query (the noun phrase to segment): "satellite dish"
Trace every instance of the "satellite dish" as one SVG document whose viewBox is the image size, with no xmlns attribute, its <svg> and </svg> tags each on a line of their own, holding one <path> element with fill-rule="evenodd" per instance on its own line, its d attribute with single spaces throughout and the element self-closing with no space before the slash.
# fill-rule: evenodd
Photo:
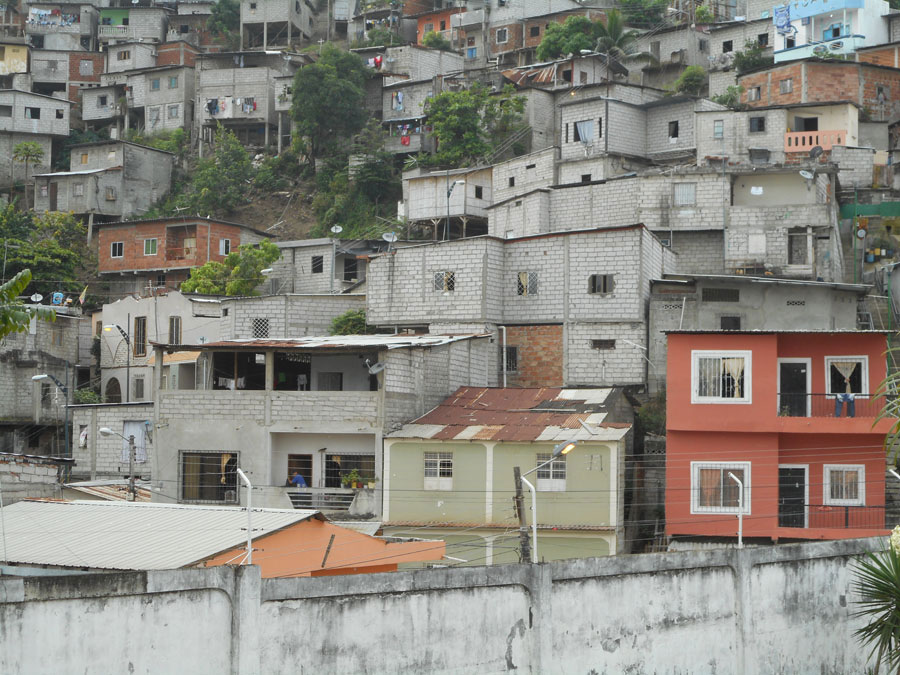
<svg viewBox="0 0 900 675">
<path fill-rule="evenodd" d="M 379 362 L 371 363 L 369 359 L 364 360 L 370 375 L 374 375 L 384 370 L 386 364 Z"/>
<path fill-rule="evenodd" d="M 800 170 L 799 173 L 804 179 L 809 180 L 813 180 L 815 176 L 814 175 L 814 174 L 807 170 Z"/>
<path fill-rule="evenodd" d="M 861 229 L 857 229 L 856 234 L 857 238 L 862 239 L 866 237 L 867 233 L 865 229 L 859 228 Z"/>
<path fill-rule="evenodd" d="M 398 238 L 395 232 L 387 232 L 382 235 L 382 239 L 387 242 L 390 243 L 396 242 Z"/>
<path fill-rule="evenodd" d="M 809 152 L 809 156 L 811 159 L 815 159 L 822 155 L 824 151 L 822 147 L 817 145 L 812 148 Z"/>
<path fill-rule="evenodd" d="M 39 303 L 43 300 L 43 296 L 42 295 L 38 293 L 34 293 L 30 298 L 31 301 L 35 303 Z"/>
<path fill-rule="evenodd" d="M 337 234 L 341 233 L 343 229 L 341 225 L 335 225 L 330 228 L 330 230 L 333 234 Z"/>
</svg>

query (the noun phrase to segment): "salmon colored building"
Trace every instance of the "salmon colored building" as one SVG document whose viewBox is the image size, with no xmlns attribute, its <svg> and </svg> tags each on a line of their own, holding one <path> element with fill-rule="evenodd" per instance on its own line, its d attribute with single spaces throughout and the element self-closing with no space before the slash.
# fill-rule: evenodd
<svg viewBox="0 0 900 675">
<path fill-rule="evenodd" d="M 676 331 L 668 333 L 666 485 L 666 535 L 675 538 L 737 537 L 739 510 L 743 510 L 743 537 L 773 540 L 834 539 L 881 535 L 886 532 L 885 513 L 886 458 L 883 443 L 892 420 L 876 420 L 884 400 L 875 395 L 886 374 L 886 335 L 881 332 L 730 332 Z"/>
</svg>

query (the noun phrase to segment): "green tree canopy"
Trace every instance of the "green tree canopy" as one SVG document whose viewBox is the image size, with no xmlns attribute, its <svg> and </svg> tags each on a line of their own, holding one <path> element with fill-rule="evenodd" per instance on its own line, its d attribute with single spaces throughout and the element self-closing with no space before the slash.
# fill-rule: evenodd
<svg viewBox="0 0 900 675">
<path fill-rule="evenodd" d="M 751 70 L 772 64 L 775 61 L 771 55 L 766 55 L 763 49 L 759 44 L 757 40 L 750 39 L 745 42 L 743 50 L 734 53 L 733 65 L 738 75 L 743 74 Z"/>
<path fill-rule="evenodd" d="M 440 33 L 436 31 L 430 31 L 423 36 L 422 45 L 428 48 L 447 51 L 452 50 L 452 43 L 448 40 Z"/>
<path fill-rule="evenodd" d="M 29 207 L 29 200 L 27 183 L 29 175 L 29 169 L 31 165 L 42 160 L 44 156 L 44 151 L 42 147 L 39 143 L 32 141 L 23 141 L 13 147 L 12 157 L 17 162 L 25 164 L 25 201 L 26 211 Z"/>
<path fill-rule="evenodd" d="M 675 92 L 692 96 L 699 96 L 701 92 L 705 87 L 707 82 L 707 78 L 706 71 L 700 66 L 688 66 L 682 73 L 673 85 L 673 89 Z"/>
<path fill-rule="evenodd" d="M 664 24 L 666 13 L 669 5 L 668 0 L 620 0 L 619 4 L 625 16 L 627 24 L 639 28 L 643 28 L 650 29 Z"/>
<path fill-rule="evenodd" d="M 466 166 L 482 161 L 507 138 L 521 128 L 524 108 L 524 98 L 515 95 L 513 85 L 507 85 L 501 93 L 493 94 L 482 86 L 476 84 L 471 89 L 456 91 L 446 91 L 427 101 L 426 112 L 438 144 L 437 150 L 429 159 L 429 163 L 452 167 Z"/>
<path fill-rule="evenodd" d="M 245 244 L 225 257 L 224 262 L 210 261 L 198 268 L 192 269 L 190 278 L 181 285 L 181 291 L 213 295 L 244 296 L 258 295 L 256 288 L 264 282 L 266 277 L 261 273 L 281 256 L 280 249 L 270 241 L 264 240 L 257 246 Z"/>
<path fill-rule="evenodd" d="M 373 327 L 366 324 L 366 309 L 356 309 L 354 310 L 349 310 L 343 314 L 334 318 L 331 323 L 331 327 L 329 333 L 332 335 L 344 335 L 371 334 L 375 332 Z"/>
<path fill-rule="evenodd" d="M 219 0 L 213 5 L 207 26 L 213 35 L 219 38 L 230 48 L 237 49 L 241 47 L 239 43 L 240 11 L 240 0 Z"/>
<path fill-rule="evenodd" d="M 308 160 L 312 163 L 316 157 L 322 156 L 326 149 L 347 141 L 362 128 L 368 116 L 365 106 L 365 83 L 370 74 L 357 54 L 343 51 L 329 43 L 324 46 L 320 57 L 316 63 L 300 69 L 295 76 L 293 89 L 292 116 L 296 123 L 299 133 L 306 138 Z"/>
<path fill-rule="evenodd" d="M 215 136 L 215 149 L 212 157 L 199 160 L 193 173 L 192 186 L 186 198 L 188 208 L 203 215 L 225 215 L 247 201 L 246 192 L 254 173 L 251 158 L 233 132 L 224 128 L 219 123 Z"/>
<path fill-rule="evenodd" d="M 621 62 L 640 59 L 654 61 L 654 57 L 647 52 L 641 51 L 639 47 L 639 39 L 640 35 L 637 31 L 626 29 L 624 16 L 620 11 L 613 9 L 606 12 L 606 23 L 599 21 L 595 23 L 595 34 L 597 38 L 595 47 L 598 52 L 605 54 L 609 58 Z"/>
<path fill-rule="evenodd" d="M 593 50 L 596 37 L 594 23 L 585 16 L 570 16 L 563 23 L 553 22 L 546 28 L 543 38 L 536 51 L 536 55 L 539 60 L 545 61 L 567 56 L 569 54 L 579 54 L 581 50 Z"/>
<path fill-rule="evenodd" d="M 25 332 L 28 328 L 32 317 L 47 321 L 55 321 L 55 312 L 51 309 L 27 307 L 18 297 L 24 293 L 31 280 L 31 271 L 26 269 L 21 271 L 8 281 L 0 285 L 0 341 L 12 332 Z"/>
</svg>

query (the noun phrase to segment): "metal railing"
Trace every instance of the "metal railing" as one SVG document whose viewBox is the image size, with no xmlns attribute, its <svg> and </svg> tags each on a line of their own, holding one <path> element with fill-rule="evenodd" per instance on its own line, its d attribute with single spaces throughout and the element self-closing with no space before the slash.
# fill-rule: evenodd
<svg viewBox="0 0 900 675">
<path fill-rule="evenodd" d="M 821 394 L 779 393 L 778 398 L 778 415 L 782 417 L 849 417 L 876 418 L 886 403 L 882 397 L 869 394 Z"/>
<path fill-rule="evenodd" d="M 885 506 L 834 505 L 817 504 L 798 504 L 794 505 L 780 505 L 779 510 L 779 527 L 846 529 L 887 529 L 885 519 Z"/>
<path fill-rule="evenodd" d="M 294 509 L 314 509 L 326 512 L 345 512 L 349 510 L 359 490 L 351 488 L 307 488 L 288 488 L 287 492 Z"/>
</svg>

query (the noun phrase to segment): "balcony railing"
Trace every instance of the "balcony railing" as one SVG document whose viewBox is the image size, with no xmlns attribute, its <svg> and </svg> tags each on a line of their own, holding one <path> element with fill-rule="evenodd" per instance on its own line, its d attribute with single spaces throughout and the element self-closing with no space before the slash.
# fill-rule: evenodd
<svg viewBox="0 0 900 675">
<path fill-rule="evenodd" d="M 813 42 L 780 50 L 774 51 L 774 60 L 776 64 L 785 61 L 802 59 L 830 54 L 836 55 L 841 54 L 852 54 L 859 48 L 865 46 L 865 36 L 856 34 L 840 36 L 827 41 Z"/>
<path fill-rule="evenodd" d="M 293 507 L 297 509 L 313 509 L 325 512 L 345 512 L 349 510 L 359 490 L 351 488 L 307 488 L 291 488 L 287 491 Z"/>
<path fill-rule="evenodd" d="M 885 404 L 885 400 L 881 397 L 865 394 L 807 394 L 779 393 L 778 414 L 782 417 L 814 417 L 818 418 L 831 417 L 839 418 L 848 417 L 874 418 L 878 416 Z"/>
<path fill-rule="evenodd" d="M 196 248 L 184 248 L 166 247 L 166 261 L 193 260 L 196 256 Z"/>
<path fill-rule="evenodd" d="M 779 527 L 842 529 L 887 529 L 885 519 L 885 506 L 864 506 L 809 504 L 796 504 L 794 505 L 780 505 L 779 510 Z"/>
<path fill-rule="evenodd" d="M 831 150 L 833 146 L 846 145 L 847 133 L 845 130 L 824 130 L 822 131 L 814 131 L 792 132 L 785 133 L 784 146 L 786 153 L 799 152 L 808 152 L 812 147 L 819 146 L 824 150 Z"/>
<path fill-rule="evenodd" d="M 98 27 L 98 35 L 102 38 L 113 38 L 122 39 L 134 37 L 134 31 L 130 26 L 114 25 L 102 25 Z"/>
</svg>

